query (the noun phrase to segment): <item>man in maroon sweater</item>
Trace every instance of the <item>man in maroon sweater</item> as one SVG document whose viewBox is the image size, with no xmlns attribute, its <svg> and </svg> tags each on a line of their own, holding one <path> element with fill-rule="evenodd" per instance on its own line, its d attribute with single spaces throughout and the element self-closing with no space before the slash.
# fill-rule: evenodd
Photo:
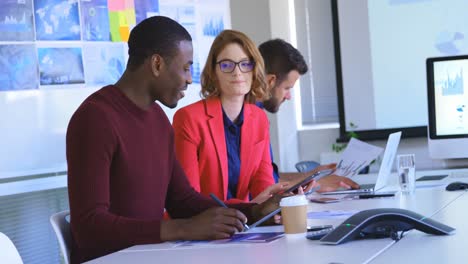
<svg viewBox="0 0 468 264">
<path fill-rule="evenodd" d="M 193 52 L 190 34 L 180 25 L 167 17 L 152 17 L 143 21 L 132 30 L 129 40 L 129 59 L 126 71 L 117 83 L 103 88 L 88 97 L 75 112 L 69 124 L 66 139 L 68 170 L 68 183 L 71 218 L 72 245 L 71 252 L 71 263 L 80 263 L 134 245 L 184 239 L 216 239 L 225 238 L 242 229 L 244 221 L 253 221 L 277 206 L 278 196 L 260 205 L 241 204 L 231 208 L 222 208 L 207 197 L 202 196 L 191 188 L 181 167 L 175 157 L 172 126 L 156 100 L 172 109 L 183 96 L 188 84 L 192 82 L 190 69 L 192 62 Z M 169 212 L 173 220 L 163 220 L 164 208 Z"/>
</svg>

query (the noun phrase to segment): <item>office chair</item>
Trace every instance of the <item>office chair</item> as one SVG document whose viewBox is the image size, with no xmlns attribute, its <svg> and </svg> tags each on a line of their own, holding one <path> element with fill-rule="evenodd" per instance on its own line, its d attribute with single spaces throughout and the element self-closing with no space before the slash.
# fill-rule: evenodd
<svg viewBox="0 0 468 264">
<path fill-rule="evenodd" d="M 17 264 L 23 264 L 23 262 L 20 255 L 12 241 L 4 234 L 0 232 L 0 259 L 2 263 Z"/>
<path fill-rule="evenodd" d="M 299 173 L 300 172 L 306 172 L 312 170 L 321 164 L 317 163 L 319 162 L 311 161 L 302 161 L 297 163 L 296 162 L 295 166 Z"/>
<path fill-rule="evenodd" d="M 70 225 L 66 218 L 69 214 L 69 210 L 53 214 L 50 218 L 50 221 L 59 243 L 60 249 L 65 261 L 65 264 L 69 264 L 70 260 L 70 252 L 71 236 Z"/>
</svg>

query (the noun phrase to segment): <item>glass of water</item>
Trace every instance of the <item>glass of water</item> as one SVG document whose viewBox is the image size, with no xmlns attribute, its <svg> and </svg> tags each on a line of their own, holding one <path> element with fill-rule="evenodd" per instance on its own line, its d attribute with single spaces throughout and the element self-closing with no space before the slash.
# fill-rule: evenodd
<svg viewBox="0 0 468 264">
<path fill-rule="evenodd" d="M 414 193 L 415 189 L 415 154 L 402 154 L 397 156 L 397 169 L 399 181 L 400 188 L 403 194 L 410 194 Z"/>
</svg>

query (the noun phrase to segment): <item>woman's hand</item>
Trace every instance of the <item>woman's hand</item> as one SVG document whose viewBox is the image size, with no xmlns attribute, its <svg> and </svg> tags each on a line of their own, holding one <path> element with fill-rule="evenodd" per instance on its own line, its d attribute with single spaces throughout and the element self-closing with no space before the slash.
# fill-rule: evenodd
<svg viewBox="0 0 468 264">
<path fill-rule="evenodd" d="M 271 185 L 253 199 L 252 198 L 251 202 L 260 204 L 264 202 L 274 195 L 278 193 L 284 192 L 288 187 L 289 186 L 289 182 L 280 182 L 282 183 L 278 183 Z"/>
</svg>

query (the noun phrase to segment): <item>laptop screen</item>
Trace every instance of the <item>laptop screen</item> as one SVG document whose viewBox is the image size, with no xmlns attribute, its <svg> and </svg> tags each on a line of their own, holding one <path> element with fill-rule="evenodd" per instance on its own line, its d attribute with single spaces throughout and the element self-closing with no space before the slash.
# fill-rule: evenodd
<svg viewBox="0 0 468 264">
<path fill-rule="evenodd" d="M 382 160 L 376 183 L 374 190 L 375 191 L 379 190 L 383 188 L 387 185 L 390 175 L 397 151 L 401 136 L 401 132 L 396 132 L 389 135 L 386 146 L 384 154 Z"/>
</svg>

